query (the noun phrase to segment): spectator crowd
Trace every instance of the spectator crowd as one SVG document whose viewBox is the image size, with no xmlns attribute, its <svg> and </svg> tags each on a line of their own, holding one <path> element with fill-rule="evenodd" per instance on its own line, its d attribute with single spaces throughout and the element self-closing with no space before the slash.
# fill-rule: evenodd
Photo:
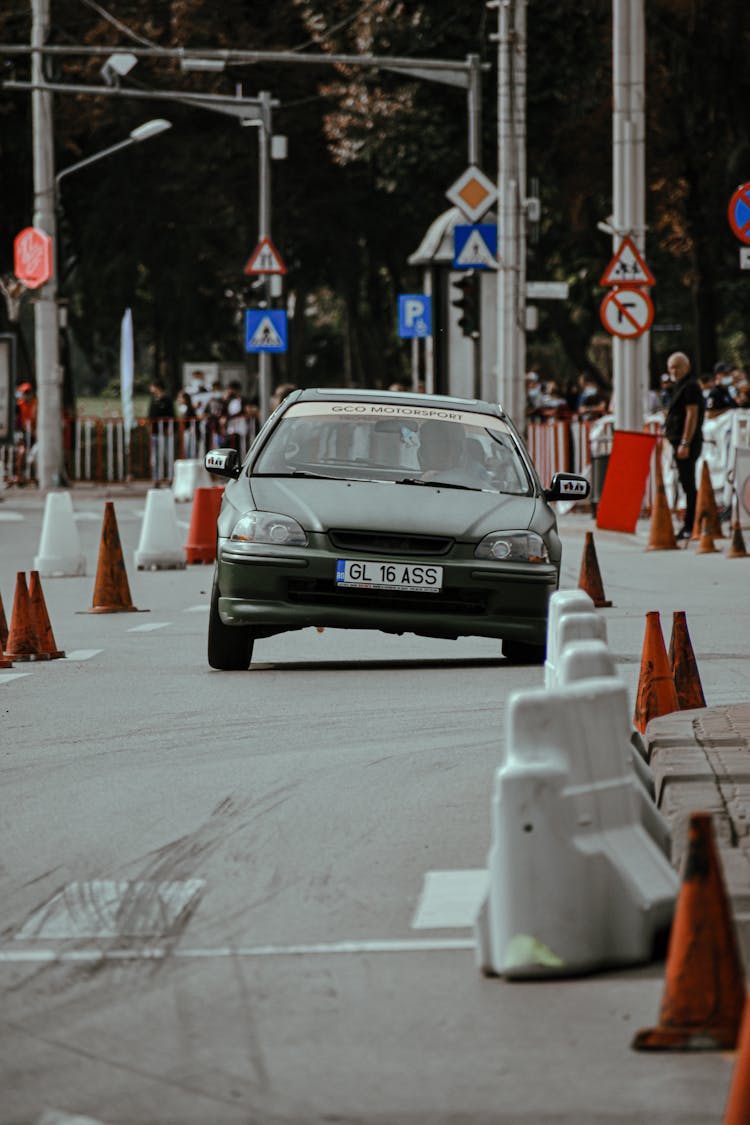
<svg viewBox="0 0 750 1125">
<path fill-rule="evenodd" d="M 577 419 L 583 421 L 593 421 L 611 412 L 611 390 L 600 376 L 587 373 L 580 374 L 577 381 L 568 383 L 561 387 L 560 382 L 554 379 L 544 380 L 534 371 L 528 371 L 525 376 L 526 392 L 526 416 L 529 421 L 538 422 Z M 726 411 L 737 408 L 750 409 L 750 384 L 743 369 L 720 361 L 714 367 L 712 373 L 704 375 L 699 379 L 705 405 L 705 416 L 709 419 L 717 417 Z M 665 372 L 650 392 L 648 406 L 651 414 L 667 411 L 674 389 L 674 384 L 671 375 Z"/>
</svg>

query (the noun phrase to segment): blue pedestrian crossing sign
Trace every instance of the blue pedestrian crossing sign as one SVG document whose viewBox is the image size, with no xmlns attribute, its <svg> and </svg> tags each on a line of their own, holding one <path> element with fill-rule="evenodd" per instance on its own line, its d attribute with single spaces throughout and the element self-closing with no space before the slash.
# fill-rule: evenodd
<svg viewBox="0 0 750 1125">
<path fill-rule="evenodd" d="M 454 227 L 454 250 L 453 269 L 497 269 L 497 226 L 493 224 L 461 224 Z"/>
<path fill-rule="evenodd" d="M 245 309 L 245 349 L 247 353 L 269 352 L 282 353 L 287 351 L 288 342 L 287 313 L 281 309 Z"/>
<path fill-rule="evenodd" d="M 427 337 L 432 335 L 432 298 L 424 294 L 401 294 L 399 298 L 399 337 L 404 338 Z"/>
</svg>

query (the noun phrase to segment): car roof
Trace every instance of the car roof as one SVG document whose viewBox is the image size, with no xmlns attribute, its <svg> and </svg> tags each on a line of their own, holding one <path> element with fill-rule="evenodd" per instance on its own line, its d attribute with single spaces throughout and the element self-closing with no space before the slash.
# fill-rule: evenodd
<svg viewBox="0 0 750 1125">
<path fill-rule="evenodd" d="M 413 392 L 399 392 L 386 390 L 343 388 L 312 388 L 299 391 L 288 401 L 332 401 L 393 402 L 425 407 L 474 411 L 505 418 L 505 412 L 500 405 L 482 400 Z"/>
</svg>

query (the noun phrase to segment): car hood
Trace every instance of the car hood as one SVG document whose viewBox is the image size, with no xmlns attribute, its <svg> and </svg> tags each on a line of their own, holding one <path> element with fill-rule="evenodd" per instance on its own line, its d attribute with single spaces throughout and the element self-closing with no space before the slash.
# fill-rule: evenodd
<svg viewBox="0 0 750 1125">
<path fill-rule="evenodd" d="M 296 520 L 307 532 L 326 531 L 331 528 L 381 531 L 408 530 L 414 534 L 450 536 L 457 539 L 477 539 L 492 531 L 506 529 L 526 529 L 530 525 L 538 504 L 534 498 L 468 490 L 359 481 L 330 481 L 294 479 L 251 478 L 248 482 L 255 508 L 261 510 L 287 514 Z"/>
</svg>

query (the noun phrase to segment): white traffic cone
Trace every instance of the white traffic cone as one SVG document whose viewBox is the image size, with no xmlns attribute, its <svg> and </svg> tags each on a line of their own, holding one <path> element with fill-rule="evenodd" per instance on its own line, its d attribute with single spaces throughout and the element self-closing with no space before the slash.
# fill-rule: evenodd
<svg viewBox="0 0 750 1125">
<path fill-rule="evenodd" d="M 147 493 L 145 510 L 139 544 L 134 554 L 135 563 L 138 570 L 181 569 L 186 567 L 186 557 L 181 535 L 178 529 L 174 496 L 169 490 L 149 489 Z"/>
<path fill-rule="evenodd" d="M 46 498 L 39 552 L 35 558 L 33 568 L 42 577 L 81 576 L 86 574 L 85 557 L 82 552 L 80 538 L 74 515 L 70 492 L 49 492 Z"/>
<path fill-rule="evenodd" d="M 193 501 L 196 487 L 212 487 L 215 483 L 215 478 L 206 470 L 202 459 L 175 460 L 173 467 L 172 493 L 176 501 Z"/>
</svg>

